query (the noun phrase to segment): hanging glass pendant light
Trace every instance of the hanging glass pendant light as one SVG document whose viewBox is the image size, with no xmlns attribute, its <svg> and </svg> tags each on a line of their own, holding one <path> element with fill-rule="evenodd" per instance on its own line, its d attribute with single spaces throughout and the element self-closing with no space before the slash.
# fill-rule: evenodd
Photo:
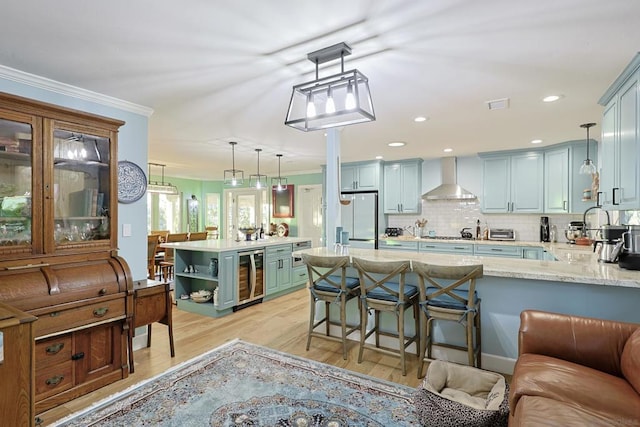
<svg viewBox="0 0 640 427">
<path fill-rule="evenodd" d="M 242 185 L 244 180 L 244 172 L 235 168 L 235 145 L 237 145 L 237 142 L 229 142 L 232 148 L 232 169 L 224 170 L 224 185 L 237 186 Z"/>
<path fill-rule="evenodd" d="M 376 120 L 369 88 L 368 79 L 356 69 L 344 71 L 344 57 L 351 54 L 351 47 L 344 42 L 312 52 L 307 55 L 308 59 L 315 64 L 315 80 L 295 85 L 291 97 L 285 121 L 285 125 L 304 131 L 318 130 L 372 121 Z M 319 78 L 319 64 L 337 59 L 341 59 L 341 72 L 327 77 Z"/>
<path fill-rule="evenodd" d="M 596 173 L 596 168 L 593 162 L 589 156 L 589 148 L 590 144 L 589 131 L 590 128 L 596 125 L 596 123 L 586 123 L 579 126 L 582 128 L 586 128 L 587 136 L 586 135 L 587 153 L 586 158 L 580 168 L 579 174 L 587 174 L 591 175 Z"/>
<path fill-rule="evenodd" d="M 251 174 L 249 180 L 249 187 L 259 189 L 266 188 L 267 184 L 267 176 L 260 174 L 259 165 L 260 167 L 259 156 L 262 149 L 255 149 L 258 155 L 257 160 L 257 174 Z"/>
<path fill-rule="evenodd" d="M 279 192 L 285 189 L 287 185 L 287 178 L 281 176 L 281 169 L 280 165 L 282 154 L 275 154 L 278 158 L 278 177 L 276 178 L 272 178 L 271 181 L 271 185 Z"/>
<path fill-rule="evenodd" d="M 178 191 L 177 187 L 168 182 L 165 183 L 164 178 L 164 172 L 165 164 L 154 163 L 148 162 L 148 174 L 149 180 L 147 186 L 147 192 L 152 193 L 171 195 L 177 195 Z M 151 166 L 157 166 L 162 168 L 162 178 L 161 182 L 151 181 Z"/>
</svg>

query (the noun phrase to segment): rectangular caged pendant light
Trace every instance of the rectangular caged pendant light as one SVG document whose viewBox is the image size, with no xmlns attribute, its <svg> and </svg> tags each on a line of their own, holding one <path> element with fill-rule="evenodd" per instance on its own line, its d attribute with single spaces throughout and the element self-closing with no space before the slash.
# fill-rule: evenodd
<svg viewBox="0 0 640 427">
<path fill-rule="evenodd" d="M 312 81 L 293 86 L 292 94 L 286 119 L 284 124 L 303 131 L 319 130 L 367 122 L 376 120 L 367 77 L 355 69 L 344 72 L 344 56 L 351 55 L 351 48 L 343 42 L 308 54 L 308 59 L 316 64 L 316 79 Z M 319 64 L 340 58 L 341 62 L 341 73 L 319 79 L 318 72 Z"/>
</svg>

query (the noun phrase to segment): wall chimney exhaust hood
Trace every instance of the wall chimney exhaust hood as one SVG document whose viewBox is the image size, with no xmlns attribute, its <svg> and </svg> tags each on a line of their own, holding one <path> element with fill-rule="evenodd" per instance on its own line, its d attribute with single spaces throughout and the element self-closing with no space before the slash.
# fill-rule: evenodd
<svg viewBox="0 0 640 427">
<path fill-rule="evenodd" d="M 470 200 L 478 198 L 474 194 L 466 190 L 457 184 L 456 159 L 455 157 L 445 157 L 441 159 L 441 168 L 442 184 L 422 195 L 422 199 L 427 200 Z"/>
</svg>

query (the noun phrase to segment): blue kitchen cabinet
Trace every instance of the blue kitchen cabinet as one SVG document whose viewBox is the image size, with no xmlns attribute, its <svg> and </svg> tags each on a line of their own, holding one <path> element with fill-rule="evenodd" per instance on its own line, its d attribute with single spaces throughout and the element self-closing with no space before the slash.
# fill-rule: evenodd
<svg viewBox="0 0 640 427">
<path fill-rule="evenodd" d="M 480 256 L 508 257 L 511 258 L 523 258 L 523 252 L 522 248 L 518 246 L 508 245 L 477 244 L 479 245 L 475 245 L 475 250 L 474 254 Z"/>
<path fill-rule="evenodd" d="M 526 152 L 508 155 L 491 156 L 483 158 L 483 183 L 482 212 L 487 213 L 538 213 L 543 212 L 543 152 Z"/>
<path fill-rule="evenodd" d="M 303 285 L 307 283 L 309 278 L 308 274 L 308 270 L 305 264 L 300 266 L 293 267 L 291 271 L 291 282 L 292 286 Z"/>
<path fill-rule="evenodd" d="M 569 147 L 566 147 L 557 149 L 545 151 L 544 156 L 544 212 L 549 213 L 569 213 L 569 207 Z"/>
<path fill-rule="evenodd" d="M 442 242 L 422 241 L 419 245 L 419 252 L 428 252 L 450 254 L 458 254 L 473 255 L 474 250 L 474 246 L 472 243 L 452 242 L 448 243 Z"/>
<path fill-rule="evenodd" d="M 396 250 L 409 251 L 418 252 L 418 241 L 397 240 L 389 239 L 391 240 L 384 239 L 379 240 L 379 250 Z"/>
<path fill-rule="evenodd" d="M 230 313 L 237 301 L 238 259 L 237 252 L 210 252 L 175 249 L 174 281 L 176 302 L 179 309 L 209 316 L 216 317 Z M 209 290 L 213 292 L 217 288 L 217 301 L 211 300 L 204 303 L 197 303 L 189 299 L 181 299 L 183 295 L 188 296 L 193 292 L 201 290 Z M 214 276 L 207 270 L 211 258 L 218 258 L 218 275 Z M 188 267 L 193 267 L 193 271 L 186 271 Z"/>
<path fill-rule="evenodd" d="M 619 210 L 640 208 L 639 156 L 640 152 L 638 146 L 640 142 L 640 111 L 639 107 L 640 75 L 640 54 L 636 54 L 633 60 L 611 86 L 598 102 L 605 107 L 602 121 L 600 195 L 600 203 L 606 208 Z"/>
<path fill-rule="evenodd" d="M 421 191 L 422 159 L 413 159 L 406 161 L 385 164 L 384 169 L 383 189 L 384 191 L 384 201 L 383 205 L 385 214 L 420 214 L 422 205 L 421 200 Z"/>
<path fill-rule="evenodd" d="M 523 247 L 522 250 L 522 257 L 525 259 L 541 260 L 544 259 L 544 255 L 545 251 L 542 247 Z"/>
<path fill-rule="evenodd" d="M 292 261 L 292 245 L 289 244 L 267 247 L 265 251 L 265 263 L 266 297 L 291 288 L 292 284 L 292 277 L 291 273 Z"/>
<path fill-rule="evenodd" d="M 368 162 L 364 163 L 346 163 L 341 165 L 341 170 L 340 183 L 342 191 L 374 191 L 379 189 L 380 185 L 380 171 L 381 167 L 379 162 Z"/>
</svg>

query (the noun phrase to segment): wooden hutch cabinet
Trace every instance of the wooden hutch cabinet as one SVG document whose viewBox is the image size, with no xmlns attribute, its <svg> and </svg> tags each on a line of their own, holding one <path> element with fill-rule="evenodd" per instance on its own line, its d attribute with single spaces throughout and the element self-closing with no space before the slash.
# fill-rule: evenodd
<svg viewBox="0 0 640 427">
<path fill-rule="evenodd" d="M 127 377 L 129 370 L 127 362 L 127 339 L 133 316 L 133 283 L 128 265 L 117 253 L 117 132 L 124 122 L 0 93 L 0 301 L 37 318 L 33 325 L 35 341 L 35 412 L 40 413 L 112 382 Z"/>
</svg>

